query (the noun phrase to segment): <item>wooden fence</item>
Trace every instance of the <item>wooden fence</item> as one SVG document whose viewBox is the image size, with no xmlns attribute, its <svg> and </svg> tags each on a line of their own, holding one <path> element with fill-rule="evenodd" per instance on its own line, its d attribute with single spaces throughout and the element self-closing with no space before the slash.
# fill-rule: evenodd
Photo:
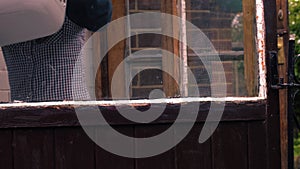
<svg viewBox="0 0 300 169">
<path fill-rule="evenodd" d="M 160 155 L 154 157 L 138 159 L 128 158 L 118 156 L 104 150 L 95 144 L 84 132 L 80 125 L 75 113 L 74 108 L 64 107 L 17 108 L 4 108 L 0 110 L 0 166 L 4 169 L 119 169 L 216 169 L 260 169 L 267 168 L 268 158 L 268 153 L 267 149 L 269 141 L 267 141 L 266 108 L 266 103 L 262 100 L 260 103 L 246 102 L 230 103 L 226 104 L 225 110 L 221 121 L 217 129 L 209 140 L 202 144 L 198 144 L 198 138 L 203 125 L 206 118 L 210 103 L 201 103 L 198 114 L 197 121 L 187 137 L 174 148 Z M 160 118 L 149 124 L 136 124 L 125 119 L 118 113 L 115 107 L 107 106 L 100 106 L 101 111 L 109 123 L 118 131 L 132 137 L 147 137 L 159 134 L 170 126 L 176 117 L 180 108 L 184 108 L 185 113 L 190 113 L 188 110 L 195 105 L 191 104 L 179 105 L 175 104 L 173 105 L 168 105 L 163 114 Z M 106 134 L 103 126 L 90 126 L 97 130 L 102 130 L 104 139 Z M 147 106 L 137 106 L 138 109 L 147 109 Z M 162 106 L 159 104 L 153 108 Z M 279 140 L 274 140 L 274 142 L 279 142 Z"/>
</svg>

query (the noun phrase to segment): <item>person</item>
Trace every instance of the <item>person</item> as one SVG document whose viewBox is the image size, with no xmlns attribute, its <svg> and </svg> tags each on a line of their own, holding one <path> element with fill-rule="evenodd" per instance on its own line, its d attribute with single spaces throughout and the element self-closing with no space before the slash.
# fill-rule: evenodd
<svg viewBox="0 0 300 169">
<path fill-rule="evenodd" d="M 82 49 L 86 40 L 85 35 L 86 30 L 95 32 L 111 20 L 112 6 L 110 0 L 68 0 L 67 5 L 65 21 L 59 31 L 49 36 L 24 42 L 3 46 L 2 51 L 7 67 L 11 92 L 11 101 L 18 101 L 27 102 L 44 101 L 79 100 L 88 100 L 89 96 L 84 79 L 83 60 Z"/>
</svg>

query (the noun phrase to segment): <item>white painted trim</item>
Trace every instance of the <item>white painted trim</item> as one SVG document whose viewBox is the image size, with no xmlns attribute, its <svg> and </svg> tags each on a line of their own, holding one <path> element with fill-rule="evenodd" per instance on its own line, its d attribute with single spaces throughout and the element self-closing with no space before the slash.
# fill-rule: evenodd
<svg viewBox="0 0 300 169">
<path fill-rule="evenodd" d="M 264 11 L 263 0 L 256 0 L 256 9 L 257 37 L 257 47 L 258 57 L 259 77 L 259 97 L 267 98 L 267 91 L 266 72 L 266 59 L 265 52 L 266 52 L 265 47 L 265 30 Z"/>
<path fill-rule="evenodd" d="M 180 68 L 181 72 L 180 77 L 181 75 L 181 88 L 183 97 L 189 96 L 188 95 L 188 72 L 187 74 L 188 62 L 187 45 L 187 37 L 186 18 L 186 3 L 184 0 L 180 0 L 179 2 L 180 10 L 180 15 L 181 19 L 180 36 L 182 43 L 180 43 L 180 57 L 181 57 L 183 62 Z"/>
<path fill-rule="evenodd" d="M 262 97 L 228 97 L 218 98 L 206 97 L 202 98 L 196 97 L 198 98 L 189 97 L 191 98 L 178 98 L 154 99 L 148 100 L 150 99 L 129 100 L 104 101 L 74 101 L 52 102 L 48 102 L 26 103 L 16 103 L 0 104 L 0 109 L 6 108 L 10 108 L 31 107 L 39 107 L 58 106 L 118 106 L 123 105 L 154 104 L 179 104 L 183 103 L 204 102 L 237 102 L 254 101 L 258 101 L 266 99 Z"/>
</svg>

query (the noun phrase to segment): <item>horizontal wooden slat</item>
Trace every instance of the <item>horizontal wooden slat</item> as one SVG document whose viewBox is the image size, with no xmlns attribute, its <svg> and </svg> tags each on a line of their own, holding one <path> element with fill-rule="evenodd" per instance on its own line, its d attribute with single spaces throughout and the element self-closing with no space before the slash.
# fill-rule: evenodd
<svg viewBox="0 0 300 169">
<path fill-rule="evenodd" d="M 34 108 L 32 107 L 0 109 L 0 128 L 30 127 L 49 127 L 72 126 L 80 126 L 74 107 L 62 106 L 50 106 L 48 107 Z M 266 116 L 265 112 L 266 108 L 266 102 L 261 100 L 261 101 L 227 102 L 225 108 L 222 118 L 222 121 L 250 121 L 265 120 Z M 211 102 L 200 102 L 196 103 L 176 104 L 167 104 L 167 105 L 162 115 L 151 124 L 172 123 L 177 117 L 179 110 L 183 110 L 188 116 L 193 114 L 192 109 L 193 110 L 195 106 L 199 106 L 197 121 L 200 122 L 204 122 L 206 118 L 211 105 Z M 118 110 L 126 111 L 130 111 L 134 109 L 142 110 L 146 110 L 150 108 L 150 105 L 126 105 L 116 107 L 112 106 L 99 106 L 99 109 L 110 125 L 121 125 L 136 124 L 128 120 L 118 113 Z M 81 112 L 86 113 L 85 118 L 92 118 L 100 111 L 87 107 L 82 106 L 75 109 Z M 154 111 L 161 111 L 164 104 L 152 104 L 151 107 Z"/>
</svg>

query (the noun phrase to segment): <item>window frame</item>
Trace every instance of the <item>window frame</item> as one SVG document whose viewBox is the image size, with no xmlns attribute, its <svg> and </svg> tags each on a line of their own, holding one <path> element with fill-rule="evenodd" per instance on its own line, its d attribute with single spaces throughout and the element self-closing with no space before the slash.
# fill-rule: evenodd
<svg viewBox="0 0 300 169">
<path fill-rule="evenodd" d="M 263 11 L 259 11 L 258 14 L 256 10 L 258 2 L 251 0 L 243 0 L 242 8 L 245 14 L 243 17 L 244 23 L 243 27 L 244 31 L 244 65 L 245 69 L 244 73 L 248 97 L 259 97 L 266 98 L 266 85 L 265 76 L 266 72 L 265 67 L 264 53 L 265 49 L 260 44 L 264 43 L 264 34 L 259 34 L 264 27 L 263 19 Z M 98 69 L 96 84 L 96 95 L 98 100 L 105 99 L 109 99 L 111 96 L 110 88 L 113 74 L 117 67 L 126 68 L 123 61 L 124 57 L 119 57 L 125 55 L 128 43 L 127 40 L 122 40 L 109 51 L 107 55 L 107 60 L 104 61 Z M 172 84 L 173 78 L 178 81 L 184 81 L 184 78 L 179 75 L 179 71 L 183 71 L 180 65 L 175 64 L 174 58 L 167 56 L 169 57 L 162 57 L 162 66 L 173 69 L 168 72 L 172 72 L 175 77 L 171 77 L 167 74 L 163 72 L 163 87 L 166 97 L 176 97 L 179 93 L 179 87 L 185 89 L 184 85 L 179 86 L 173 83 Z M 161 11 L 172 15 L 179 16 L 186 13 L 180 7 L 186 3 L 180 3 L 184 1 L 170 0 L 163 0 L 161 3 Z M 185 55 L 182 52 L 185 47 L 176 40 L 168 37 L 162 36 L 162 49 L 173 53 L 177 56 Z M 127 0 L 117 1 L 113 0 L 114 7 L 113 20 L 117 19 L 124 16 L 128 13 L 128 4 Z M 121 84 L 118 92 L 120 98 L 125 98 L 127 94 L 125 88 L 125 73 L 120 80 Z M 172 26 L 172 21 L 169 23 L 163 23 L 162 28 Z M 181 29 L 173 25 L 172 29 L 174 33 Z M 255 18 L 260 18 L 261 23 L 255 23 Z M 94 42 L 99 41 L 100 36 L 97 36 Z M 257 41 L 254 37 L 258 36 L 262 38 Z M 125 35 L 127 30 L 122 30 Z M 247 29 L 252 27 L 251 32 Z M 94 52 L 99 53 L 98 49 Z M 112 32 L 116 30 L 107 30 Z M 258 76 L 262 77 L 259 79 L 256 77 Z M 99 88 L 102 87 L 102 90 Z M 259 26 L 255 25 L 259 24 Z"/>
</svg>

